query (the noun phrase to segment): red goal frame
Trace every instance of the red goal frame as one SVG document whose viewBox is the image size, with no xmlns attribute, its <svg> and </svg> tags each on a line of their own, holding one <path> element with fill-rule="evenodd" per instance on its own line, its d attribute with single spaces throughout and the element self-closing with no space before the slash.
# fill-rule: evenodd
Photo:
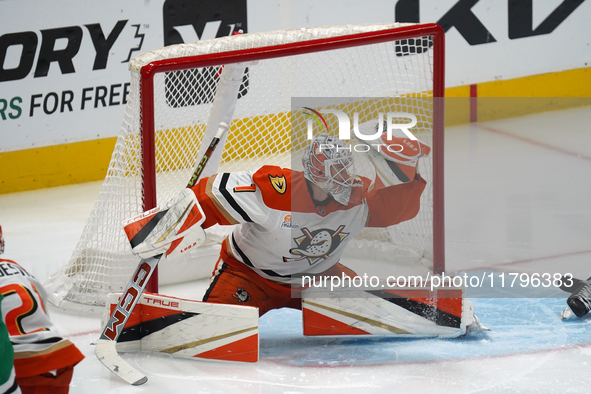
<svg viewBox="0 0 591 394">
<path fill-rule="evenodd" d="M 445 46 L 445 33 L 438 24 L 427 24 L 401 27 L 373 32 L 364 33 L 258 48 L 155 61 L 142 67 L 140 73 L 140 94 L 143 174 L 143 206 L 144 212 L 157 206 L 156 195 L 155 131 L 154 108 L 154 76 L 159 73 L 184 70 L 199 67 L 218 66 L 231 63 L 246 62 L 357 46 L 429 36 L 433 36 L 433 151 L 433 270 L 436 275 L 442 273 L 445 268 L 444 199 L 444 159 L 443 155 L 444 133 Z M 156 294 L 158 290 L 158 274 L 155 270 L 145 290 Z"/>
</svg>

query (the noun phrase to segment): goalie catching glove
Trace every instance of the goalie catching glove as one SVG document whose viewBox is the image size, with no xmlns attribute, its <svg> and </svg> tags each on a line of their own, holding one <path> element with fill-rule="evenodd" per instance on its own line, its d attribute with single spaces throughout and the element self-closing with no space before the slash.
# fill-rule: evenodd
<svg viewBox="0 0 591 394">
<path fill-rule="evenodd" d="M 205 240 L 205 233 L 201 225 L 205 219 L 203 211 L 193 192 L 189 189 L 184 189 L 171 200 L 164 209 L 157 207 L 133 218 L 127 220 L 123 223 L 125 232 L 130 242 L 133 253 L 143 258 L 147 258 L 162 254 L 166 254 L 169 258 L 177 256 L 190 249 L 201 245 Z"/>
<path fill-rule="evenodd" d="M 402 132 L 394 130 L 389 140 L 387 133 L 383 133 L 376 141 L 370 144 L 360 139 L 356 138 L 357 142 L 361 144 L 367 144 L 371 148 L 368 152 L 369 158 L 376 170 L 377 179 L 385 186 L 391 186 L 396 184 L 409 182 L 414 179 L 417 172 L 418 161 L 421 157 L 429 155 L 431 148 L 424 143 L 418 140 L 412 140 Z M 378 123 L 374 120 L 360 125 L 359 128 L 362 133 L 366 135 L 375 134 L 378 130 Z M 385 124 L 383 130 L 387 130 Z"/>
</svg>

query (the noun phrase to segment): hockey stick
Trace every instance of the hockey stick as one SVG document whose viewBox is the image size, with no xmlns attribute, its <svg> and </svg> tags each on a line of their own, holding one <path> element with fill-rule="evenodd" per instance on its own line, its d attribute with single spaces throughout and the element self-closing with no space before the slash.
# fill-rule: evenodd
<svg viewBox="0 0 591 394">
<path fill-rule="evenodd" d="M 135 369 L 119 356 L 116 349 L 117 341 L 126 323 L 145 288 L 150 277 L 162 257 L 162 254 L 141 260 L 103 331 L 95 346 L 95 353 L 98 359 L 112 372 L 127 382 L 133 385 L 141 385 L 147 381 L 147 377 Z M 195 185 L 222 137 L 229 130 L 229 125 L 224 122 L 220 122 L 218 130 L 196 168 L 187 186 L 189 188 Z M 157 213 L 146 226 L 154 226 L 162 216 Z M 163 215 L 167 211 L 160 211 Z"/>
</svg>

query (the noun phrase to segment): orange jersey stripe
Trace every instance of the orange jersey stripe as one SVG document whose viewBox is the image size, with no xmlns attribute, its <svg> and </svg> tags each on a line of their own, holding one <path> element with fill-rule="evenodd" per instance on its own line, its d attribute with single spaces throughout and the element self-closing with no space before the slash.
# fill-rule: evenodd
<svg viewBox="0 0 591 394">
<path fill-rule="evenodd" d="M 210 177 L 200 180 L 192 189 L 196 196 L 205 214 L 206 218 L 202 225 L 203 229 L 213 226 L 214 224 L 227 225 L 237 224 L 238 223 L 225 209 L 219 202 L 212 192 L 212 187 L 217 175 L 217 174 Z"/>
<path fill-rule="evenodd" d="M 235 192 L 256 192 L 256 185 L 252 184 L 249 186 L 242 186 L 234 187 L 233 190 Z"/>
<path fill-rule="evenodd" d="M 53 370 L 75 365 L 85 358 L 84 356 L 73 343 L 66 339 L 41 352 L 15 352 L 14 366 L 17 378 L 35 376 Z"/>
</svg>

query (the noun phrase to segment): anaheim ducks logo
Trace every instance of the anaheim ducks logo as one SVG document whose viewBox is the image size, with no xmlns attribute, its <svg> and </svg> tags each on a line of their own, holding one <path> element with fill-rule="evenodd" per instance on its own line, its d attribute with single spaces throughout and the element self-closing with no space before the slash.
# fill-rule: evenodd
<svg viewBox="0 0 591 394">
<path fill-rule="evenodd" d="M 269 175 L 269 179 L 273 187 L 278 193 L 283 194 L 285 193 L 287 187 L 287 183 L 284 175 L 280 176 L 273 176 Z"/>
<path fill-rule="evenodd" d="M 283 257 L 283 262 L 290 262 L 301 261 L 307 259 L 309 264 L 312 265 L 319 261 L 329 258 L 334 250 L 336 250 L 341 243 L 349 234 L 342 231 L 345 226 L 341 224 L 336 231 L 331 229 L 322 229 L 311 232 L 306 228 L 301 229 L 304 235 L 294 239 L 298 247 L 290 249 L 290 253 L 302 257 L 291 258 Z"/>
<path fill-rule="evenodd" d="M 244 289 L 240 287 L 238 287 L 236 292 L 233 295 L 234 298 L 238 299 L 239 302 L 243 304 L 251 299 L 251 295 Z"/>
</svg>

